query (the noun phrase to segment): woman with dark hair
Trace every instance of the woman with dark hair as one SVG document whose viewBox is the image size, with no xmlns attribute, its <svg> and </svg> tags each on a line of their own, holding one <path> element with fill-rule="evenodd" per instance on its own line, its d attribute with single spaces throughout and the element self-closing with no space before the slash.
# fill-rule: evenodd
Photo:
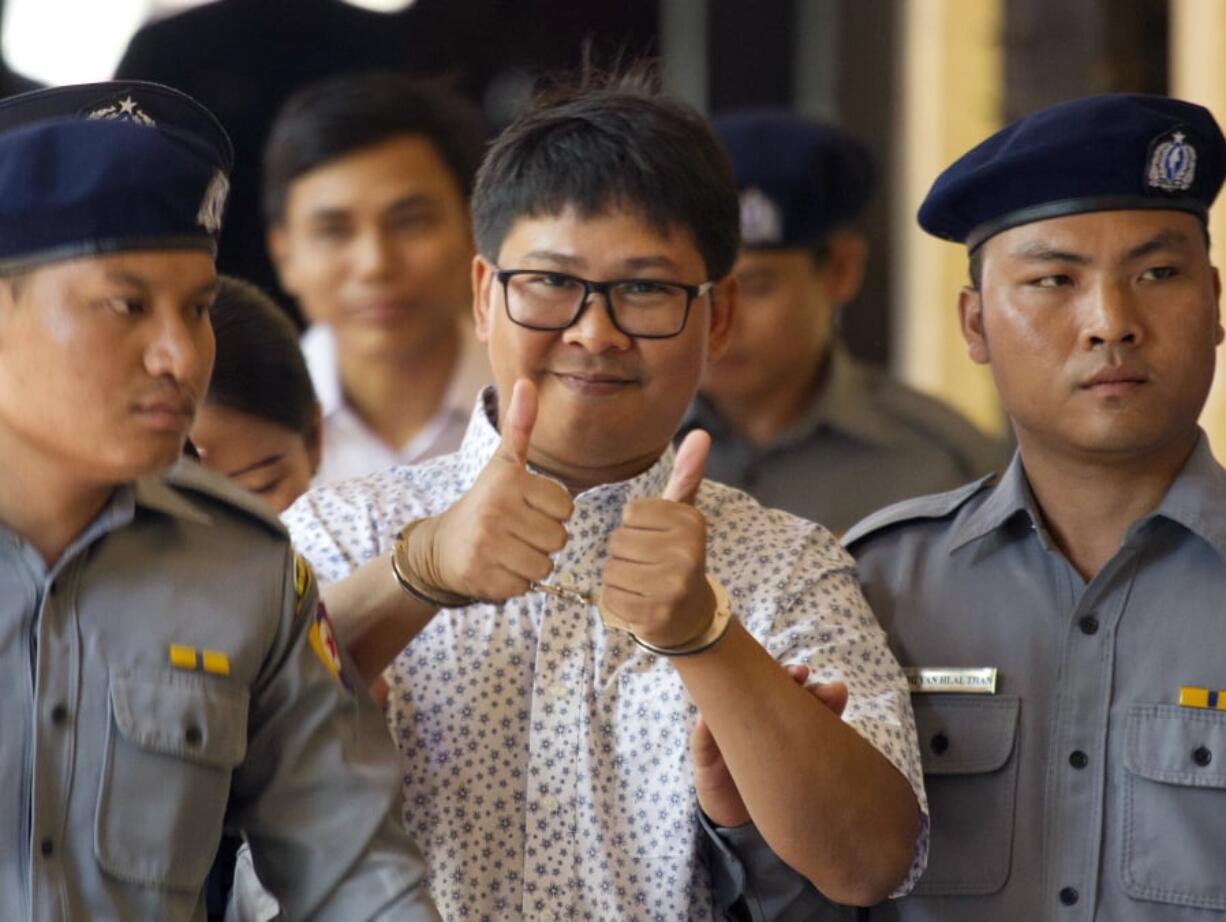
<svg viewBox="0 0 1226 922">
<path fill-rule="evenodd" d="M 211 314 L 217 343 L 215 367 L 206 398 L 190 434 L 203 463 L 264 498 L 278 512 L 286 509 L 307 488 L 319 463 L 321 444 L 320 411 L 293 324 L 267 295 L 251 284 L 222 275 Z"/>
</svg>

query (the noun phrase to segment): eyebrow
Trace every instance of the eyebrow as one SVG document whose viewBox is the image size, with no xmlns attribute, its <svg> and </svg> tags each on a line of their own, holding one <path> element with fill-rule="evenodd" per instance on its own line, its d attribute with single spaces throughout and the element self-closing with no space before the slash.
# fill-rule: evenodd
<svg viewBox="0 0 1226 922">
<path fill-rule="evenodd" d="M 112 282 L 129 286 L 138 289 L 143 293 L 147 293 L 150 287 L 148 282 L 140 276 L 122 269 L 107 269 L 106 278 Z M 220 282 L 217 278 L 213 278 L 198 286 L 189 293 L 189 297 L 193 297 L 206 295 L 211 296 L 215 295 Z"/>
<path fill-rule="evenodd" d="M 1188 236 L 1181 232 L 1168 230 L 1160 232 L 1148 240 L 1129 250 L 1125 257 L 1125 261 L 1130 261 L 1144 257 L 1163 250 L 1178 248 L 1188 243 Z"/>
<path fill-rule="evenodd" d="M 1035 242 L 1011 251 L 1010 255 L 1014 258 L 1030 262 L 1046 263 L 1057 262 L 1066 262 L 1081 265 L 1088 265 L 1091 261 L 1090 257 L 1070 251 L 1060 249 L 1041 242 Z"/>
<path fill-rule="evenodd" d="M 278 462 L 284 457 L 284 453 L 276 453 L 265 457 L 244 467 L 237 469 L 226 474 L 227 478 L 234 478 L 247 473 L 269 466 Z"/>
<path fill-rule="evenodd" d="M 421 193 L 411 193 L 394 200 L 379 209 L 379 213 L 434 208 L 440 206 L 438 197 Z M 344 206 L 330 205 L 325 205 L 308 212 L 307 219 L 313 221 L 327 221 L 348 220 L 352 213 L 352 209 Z"/>
<path fill-rule="evenodd" d="M 630 257 L 621 262 L 619 271 L 634 272 L 656 269 L 661 269 L 676 273 L 678 269 L 677 264 L 667 257 L 660 255 Z M 587 262 L 581 257 L 550 250 L 535 250 L 523 255 L 523 259 L 544 260 L 572 270 L 582 268 Z"/>
</svg>

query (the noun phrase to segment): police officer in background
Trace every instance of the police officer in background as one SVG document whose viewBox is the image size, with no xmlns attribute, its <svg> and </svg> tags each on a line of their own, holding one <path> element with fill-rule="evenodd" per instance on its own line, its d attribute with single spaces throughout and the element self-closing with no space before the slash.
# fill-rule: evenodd
<svg viewBox="0 0 1226 922">
<path fill-rule="evenodd" d="M 862 145 L 835 125 L 769 111 L 729 115 L 713 123 L 731 156 L 740 191 L 743 245 L 734 269 L 740 284 L 740 304 L 728 353 L 710 367 L 685 428 L 705 428 L 714 437 L 708 472 L 712 478 L 746 490 L 767 506 L 780 507 L 841 532 L 868 513 L 900 499 L 957 486 L 1005 465 L 1003 451 L 951 408 L 892 379 L 888 374 L 854 359 L 838 336 L 838 314 L 860 291 L 869 246 L 857 223 L 874 190 L 874 169 Z"/>
<path fill-rule="evenodd" d="M 216 283 L 213 257 L 231 162 L 230 142 L 215 119 L 189 97 L 152 84 L 112 83 L 44 90 L 0 103 L 0 469 L 0 667 L 5 678 L 0 710 L 5 742 L 0 760 L 0 915 L 5 919 L 201 919 L 205 913 L 201 889 L 225 825 L 247 834 L 262 879 L 295 919 L 436 919 L 420 885 L 421 864 L 395 817 L 397 766 L 377 713 L 353 688 L 353 676 L 340 659 L 308 567 L 293 554 L 284 531 L 257 501 L 190 462 L 172 470 L 209 377 L 215 347 L 208 312 Z"/>
<path fill-rule="evenodd" d="M 866 594 L 910 676 L 931 812 L 932 845 L 928 870 L 910 897 L 869 911 L 870 919 L 1134 922 L 1226 919 L 1226 621 L 1226 477 L 1197 422 L 1213 378 L 1216 348 L 1223 338 L 1218 270 L 1209 262 L 1207 215 L 1226 171 L 1226 142 L 1210 113 L 1199 106 L 1163 97 L 1114 95 L 1069 101 L 1027 117 L 973 148 L 937 179 L 918 215 L 925 230 L 969 248 L 971 284 L 958 296 L 961 325 L 972 361 L 988 365 L 1016 434 L 1019 451 L 1003 476 L 940 495 L 907 501 L 873 515 L 846 534 Z M 810 918 L 818 909 L 784 901 L 776 877 L 767 883 L 778 910 L 764 918 Z M 707 809 L 715 819 L 733 802 L 727 789 Z M 747 850 L 745 868 L 763 866 Z"/>
</svg>

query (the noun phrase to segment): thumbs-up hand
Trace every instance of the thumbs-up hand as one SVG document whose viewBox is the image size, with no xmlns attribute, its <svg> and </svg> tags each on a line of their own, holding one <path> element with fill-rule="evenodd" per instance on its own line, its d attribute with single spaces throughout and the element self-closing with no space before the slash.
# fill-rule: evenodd
<svg viewBox="0 0 1226 922">
<path fill-rule="evenodd" d="M 677 451 L 673 471 L 662 497 L 631 500 L 625 505 L 621 526 L 610 536 L 601 592 L 601 608 L 646 643 L 663 648 L 680 647 L 703 634 L 715 615 L 716 599 L 705 577 L 706 520 L 692 503 L 702 481 L 710 443 L 709 434 L 698 430 L 690 432 Z"/>
<path fill-rule="evenodd" d="M 410 534 L 407 555 L 412 574 L 425 590 L 479 599 L 500 600 L 526 594 L 532 581 L 545 579 L 554 567 L 549 555 L 563 548 L 568 536 L 563 524 L 574 511 L 570 495 L 559 483 L 527 470 L 528 449 L 537 414 L 537 386 L 525 378 L 516 383 L 500 417 L 501 444 L 468 492 L 441 515 L 425 520 Z"/>
</svg>

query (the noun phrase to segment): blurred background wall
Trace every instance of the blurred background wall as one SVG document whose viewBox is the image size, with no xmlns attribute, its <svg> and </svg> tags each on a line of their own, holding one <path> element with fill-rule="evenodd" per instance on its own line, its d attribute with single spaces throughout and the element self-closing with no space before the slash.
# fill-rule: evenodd
<svg viewBox="0 0 1226 922">
<path fill-rule="evenodd" d="M 658 53 L 669 89 L 710 113 L 746 106 L 779 106 L 838 120 L 864 140 L 877 160 L 884 182 L 866 222 L 874 246 L 865 290 L 844 313 L 844 334 L 853 351 L 956 405 L 986 430 L 1001 431 L 1003 425 L 987 374 L 967 361 L 956 326 L 955 293 L 966 277 L 965 254 L 957 247 L 927 238 L 915 228 L 914 211 L 934 176 L 956 156 L 1004 122 L 1059 100 L 1090 93 L 1120 91 L 1171 93 L 1209 105 L 1222 121 L 1226 113 L 1226 6 L 1225 0 L 620 0 L 614 3 L 548 0 L 351 0 L 127 0 L 6 0 L 0 45 L 9 69 L 51 85 L 106 78 L 117 71 L 180 83 L 223 115 L 262 93 L 268 96 L 250 133 L 231 125 L 245 178 L 236 176 L 235 195 L 251 198 L 261 126 L 291 87 L 258 73 L 277 64 L 277 43 L 309 28 L 309 11 L 352 6 L 377 29 L 369 42 L 358 33 L 321 35 L 316 52 L 295 54 L 302 79 L 328 71 L 331 52 L 351 38 L 357 64 L 447 74 L 481 104 L 492 130 L 502 124 L 542 72 L 576 66 L 588 41 L 599 60 Z M 140 27 L 203 5 L 232 18 L 251 15 L 276 24 L 257 44 L 214 34 L 212 24 L 198 32 L 199 55 L 183 60 L 183 79 L 170 79 L 127 49 Z M 222 265 L 270 284 L 271 275 L 240 264 L 260 240 L 258 226 L 223 242 Z M 1220 374 L 1203 420 L 1222 456 L 1226 451 L 1226 387 Z M 1223 263 L 1221 205 L 1213 217 L 1216 262 Z"/>
</svg>

